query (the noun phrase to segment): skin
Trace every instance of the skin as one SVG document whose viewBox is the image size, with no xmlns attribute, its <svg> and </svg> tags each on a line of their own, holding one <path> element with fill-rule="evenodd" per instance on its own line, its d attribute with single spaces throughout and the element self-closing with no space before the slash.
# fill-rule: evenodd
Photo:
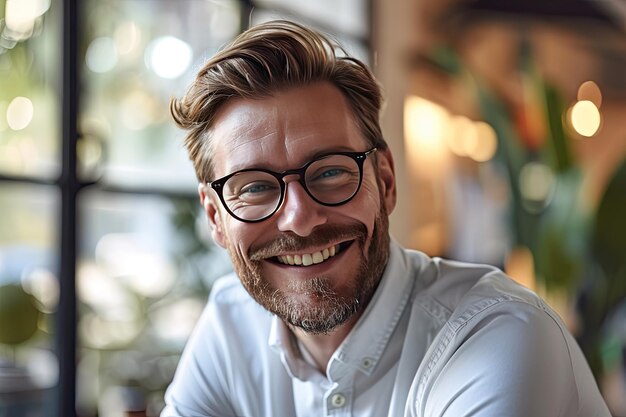
<svg viewBox="0 0 626 417">
<path fill-rule="evenodd" d="M 283 319 L 314 358 L 320 370 L 324 370 L 331 356 L 354 326 L 376 289 L 388 257 L 388 214 L 395 208 L 396 194 L 393 160 L 390 151 L 378 151 L 364 162 L 362 187 L 351 201 L 341 206 L 325 207 L 313 201 L 295 178 L 285 178 L 287 189 L 284 203 L 270 219 L 257 223 L 243 223 L 231 217 L 222 206 L 215 192 L 202 183 L 199 187 L 199 196 L 208 218 L 214 241 L 228 250 L 235 268 L 245 287 L 258 302 Z M 349 104 L 337 88 L 328 83 L 316 83 L 279 92 L 270 97 L 256 100 L 236 98 L 228 101 L 218 114 L 210 134 L 214 143 L 215 178 L 219 178 L 237 170 L 254 167 L 270 169 L 277 172 L 302 166 L 317 155 L 334 151 L 364 151 L 370 148 L 355 124 Z M 325 262 L 307 267 L 290 266 L 277 263 L 272 256 L 314 252 L 335 244 L 344 244 L 346 248 Z M 332 324 L 330 328 L 318 327 L 317 317 L 323 317 Z M 264 293 L 281 295 L 276 301 Z"/>
</svg>

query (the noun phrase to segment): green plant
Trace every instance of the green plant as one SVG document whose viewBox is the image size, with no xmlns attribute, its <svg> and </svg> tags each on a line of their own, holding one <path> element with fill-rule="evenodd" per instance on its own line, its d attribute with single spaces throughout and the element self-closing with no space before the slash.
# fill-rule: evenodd
<svg viewBox="0 0 626 417">
<path fill-rule="evenodd" d="M 25 292 L 21 286 L 14 284 L 0 286 L 0 343 L 14 346 L 24 342 L 31 338 L 37 332 L 38 326 L 38 322 L 41 313 L 37 306 L 35 298 L 31 295 Z"/>
</svg>

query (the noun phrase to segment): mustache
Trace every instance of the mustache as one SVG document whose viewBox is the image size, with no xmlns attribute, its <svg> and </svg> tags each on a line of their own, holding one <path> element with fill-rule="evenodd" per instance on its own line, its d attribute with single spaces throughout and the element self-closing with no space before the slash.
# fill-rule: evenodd
<svg viewBox="0 0 626 417">
<path fill-rule="evenodd" d="M 308 248 L 315 246 L 328 246 L 339 241 L 356 240 L 363 244 L 367 238 L 367 228 L 362 223 L 355 223 L 344 225 L 322 225 L 318 226 L 312 231 L 310 235 L 303 237 L 291 232 L 286 232 L 266 242 L 251 247 L 248 252 L 249 259 L 253 261 L 260 261 L 267 258 L 273 257 L 286 252 L 306 252 Z"/>
</svg>

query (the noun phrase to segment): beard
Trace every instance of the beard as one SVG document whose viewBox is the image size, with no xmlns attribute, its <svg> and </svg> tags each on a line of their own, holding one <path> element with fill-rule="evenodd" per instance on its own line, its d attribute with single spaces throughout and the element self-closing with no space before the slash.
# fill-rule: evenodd
<svg viewBox="0 0 626 417">
<path fill-rule="evenodd" d="M 229 239 L 228 249 L 234 268 L 247 292 L 263 307 L 290 325 L 300 328 L 309 334 L 325 334 L 347 321 L 356 314 L 363 311 L 373 296 L 387 263 L 389 255 L 389 232 L 388 217 L 383 201 L 375 221 L 370 244 L 366 249 L 368 236 L 366 226 L 360 223 L 337 225 L 321 225 L 315 228 L 309 236 L 302 237 L 290 232 L 281 234 L 270 241 L 249 249 L 247 262 Z M 342 288 L 335 288 L 331 277 L 322 275 L 304 280 L 294 279 L 286 282 L 287 290 L 299 294 L 306 294 L 307 297 L 290 296 L 280 289 L 274 287 L 264 275 L 262 267 L 268 257 L 287 252 L 300 252 L 314 246 L 327 246 L 339 240 L 353 240 L 352 245 L 357 245 L 359 258 L 352 261 L 346 260 L 342 262 L 359 265 L 350 280 L 343 280 Z"/>
</svg>

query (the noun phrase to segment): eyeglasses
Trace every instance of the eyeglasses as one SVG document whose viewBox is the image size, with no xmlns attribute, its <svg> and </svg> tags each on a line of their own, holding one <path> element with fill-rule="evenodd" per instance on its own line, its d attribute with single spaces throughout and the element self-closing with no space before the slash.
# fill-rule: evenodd
<svg viewBox="0 0 626 417">
<path fill-rule="evenodd" d="M 260 222 L 272 216 L 279 208 L 284 200 L 286 189 L 285 176 L 298 175 L 298 181 L 314 201 L 325 206 L 337 206 L 349 202 L 358 192 L 362 182 L 364 162 L 368 156 L 377 151 L 375 147 L 365 152 L 340 152 L 325 154 L 307 163 L 300 168 L 286 171 L 279 173 L 264 169 L 244 169 L 207 183 L 214 189 L 228 213 L 238 220 L 249 223 Z"/>
</svg>

